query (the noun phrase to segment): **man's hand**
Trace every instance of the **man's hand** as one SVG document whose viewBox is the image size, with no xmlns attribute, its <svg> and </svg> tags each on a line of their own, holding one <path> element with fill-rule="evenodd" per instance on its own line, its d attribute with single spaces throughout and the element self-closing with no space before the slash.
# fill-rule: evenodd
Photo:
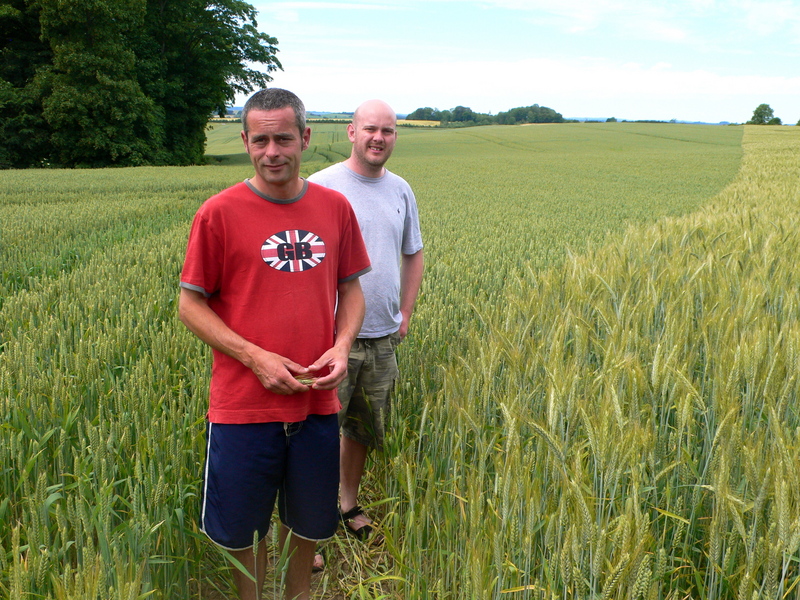
<svg viewBox="0 0 800 600">
<path fill-rule="evenodd" d="M 410 255 L 403 254 L 401 262 L 401 278 L 400 311 L 402 315 L 402 321 L 399 330 L 399 336 L 401 341 L 405 338 L 408 332 L 411 318 L 422 281 L 424 266 L 424 259 L 423 250 L 419 250 L 417 253 Z"/>
<path fill-rule="evenodd" d="M 308 369 L 280 355 L 267 351 L 248 341 L 230 329 L 208 305 L 207 300 L 202 293 L 181 287 L 179 310 L 179 317 L 193 333 L 210 346 L 238 360 L 253 371 L 266 389 L 279 394 L 287 395 L 307 391 L 310 386 L 300 383 L 293 375 L 307 375 Z"/>
<path fill-rule="evenodd" d="M 266 389 L 277 394 L 288 395 L 307 391 L 311 387 L 298 381 L 295 375 L 306 375 L 310 370 L 282 356 L 262 349 L 261 351 L 253 354 L 249 366 Z"/>
<path fill-rule="evenodd" d="M 404 313 L 402 313 L 402 321 L 398 333 L 399 337 L 401 341 L 405 338 L 407 334 L 409 329 L 410 319 L 411 315 L 407 315 Z"/>
<path fill-rule="evenodd" d="M 319 377 L 312 386 L 315 389 L 327 390 L 336 388 L 347 376 L 348 356 L 349 352 L 343 348 L 334 346 L 323 354 L 316 362 L 308 367 L 308 372 L 312 375 L 319 371 L 324 371 L 326 367 L 330 370 L 329 374 Z"/>
<path fill-rule="evenodd" d="M 316 389 L 326 390 L 336 388 L 346 377 L 350 349 L 361 327 L 365 310 L 364 298 L 358 278 L 344 282 L 340 282 L 338 286 L 338 303 L 336 317 L 336 340 L 333 347 L 328 350 L 307 369 L 313 374 L 318 371 L 323 371 L 327 368 L 330 372 L 320 377 L 314 383 L 312 387 Z"/>
</svg>

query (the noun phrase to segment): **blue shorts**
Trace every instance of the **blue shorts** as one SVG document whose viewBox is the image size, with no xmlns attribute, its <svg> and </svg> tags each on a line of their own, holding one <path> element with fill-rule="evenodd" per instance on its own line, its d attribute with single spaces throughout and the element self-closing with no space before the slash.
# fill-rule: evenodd
<svg viewBox="0 0 800 600">
<path fill-rule="evenodd" d="M 220 424 L 207 423 L 207 450 L 200 521 L 200 527 L 213 542 L 229 550 L 242 550 L 253 547 L 254 533 L 259 541 L 268 534 L 275 501 L 277 496 L 280 521 L 296 535 L 309 540 L 322 540 L 332 538 L 338 525 L 339 442 L 337 414 L 327 415 L 309 415 L 305 421 L 294 423 Z"/>
</svg>

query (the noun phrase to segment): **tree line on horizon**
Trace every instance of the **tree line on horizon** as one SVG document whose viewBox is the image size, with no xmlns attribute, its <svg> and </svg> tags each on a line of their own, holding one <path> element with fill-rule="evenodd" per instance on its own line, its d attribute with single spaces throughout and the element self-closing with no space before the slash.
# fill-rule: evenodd
<svg viewBox="0 0 800 600">
<path fill-rule="evenodd" d="M 0 168 L 20 168 L 44 166 L 83 167 L 196 164 L 204 162 L 205 130 L 210 114 L 224 114 L 235 95 L 266 86 L 272 79 L 269 73 L 282 68 L 277 58 L 277 40 L 257 30 L 256 8 L 241 0 L 3 0 L 0 4 Z M 249 66 L 254 64 L 263 66 L 259 72 Z"/>
<path fill-rule="evenodd" d="M 404 117 L 409 120 L 438 121 L 443 126 L 487 125 L 492 124 L 558 123 L 572 122 L 563 118 L 561 114 L 552 109 L 535 104 L 531 106 L 514 108 L 494 115 L 474 112 L 468 107 L 458 106 L 450 110 L 441 110 L 429 107 L 421 107 Z M 754 111 L 752 118 L 745 124 L 768 125 L 782 125 L 782 120 L 774 115 L 774 111 L 767 103 L 759 105 Z M 644 120 L 637 120 L 636 122 L 664 123 L 668 121 Z M 604 122 L 617 122 L 617 118 L 611 117 Z M 674 119 L 668 122 L 678 122 Z M 796 124 L 800 127 L 800 121 Z"/>
<path fill-rule="evenodd" d="M 535 104 L 531 106 L 514 108 L 496 115 L 475 112 L 468 107 L 458 106 L 449 110 L 440 110 L 429 107 L 418 108 L 405 117 L 409 120 L 438 121 L 443 125 L 457 126 L 462 125 L 507 124 L 542 123 L 561 123 L 565 121 L 561 114 L 550 108 Z"/>
</svg>

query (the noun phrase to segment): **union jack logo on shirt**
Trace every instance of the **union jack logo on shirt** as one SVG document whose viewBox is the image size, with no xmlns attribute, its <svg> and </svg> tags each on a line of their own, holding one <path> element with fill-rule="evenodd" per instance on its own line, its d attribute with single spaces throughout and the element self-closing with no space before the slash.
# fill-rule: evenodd
<svg viewBox="0 0 800 600">
<path fill-rule="evenodd" d="M 261 258 L 271 267 L 282 272 L 301 272 L 317 266 L 325 258 L 326 250 L 324 241 L 314 233 L 303 230 L 287 230 L 273 235 L 264 242 L 261 248 Z"/>
</svg>

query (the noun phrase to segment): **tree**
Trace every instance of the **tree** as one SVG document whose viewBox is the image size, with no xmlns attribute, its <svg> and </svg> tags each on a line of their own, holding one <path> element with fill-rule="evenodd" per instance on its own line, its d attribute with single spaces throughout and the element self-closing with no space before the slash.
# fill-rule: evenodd
<svg viewBox="0 0 800 600">
<path fill-rule="evenodd" d="M 419 108 L 406 117 L 412 120 L 438 120 L 444 126 L 464 126 L 498 124 L 541 123 L 560 123 L 565 122 L 561 114 L 550 108 L 535 104 L 531 106 L 514 108 L 508 111 L 498 113 L 495 117 L 490 114 L 478 113 L 467 107 L 457 106 L 451 110 L 440 111 L 429 107 Z"/>
<path fill-rule="evenodd" d="M 439 117 L 439 111 L 434 109 L 430 107 L 420 107 L 405 117 L 410 120 L 419 120 L 436 121 L 440 120 Z"/>
<path fill-rule="evenodd" d="M 752 118 L 746 124 L 764 125 L 766 124 L 775 125 L 781 125 L 781 119 L 774 117 L 774 110 L 767 104 L 760 104 L 754 111 Z"/>
<path fill-rule="evenodd" d="M 276 57 L 277 40 L 257 30 L 254 7 L 240 0 L 0 0 L 0 167 L 27 167 L 46 163 L 64 166 L 95 166 L 149 164 L 187 164 L 203 162 L 206 122 L 212 112 L 224 112 L 237 93 L 251 91 L 272 81 L 269 73 L 282 67 Z M 263 72 L 250 68 L 250 64 L 263 65 Z"/>
<path fill-rule="evenodd" d="M 470 107 L 458 106 L 451 110 L 451 114 L 450 121 L 457 122 L 476 121 L 475 114 Z"/>
<path fill-rule="evenodd" d="M 537 104 L 530 106 L 513 108 L 506 112 L 499 112 L 495 120 L 498 124 L 542 123 L 558 123 L 563 122 L 563 118 L 561 114 L 547 107 L 542 107 Z"/>
<path fill-rule="evenodd" d="M 159 115 L 155 102 L 144 94 L 136 78 L 136 57 L 129 45 L 119 42 L 130 37 L 130 32 L 143 27 L 146 4 L 141 0 L 81 0 L 77 2 L 65 2 L 61 0 L 39 0 L 42 38 L 48 40 L 53 53 L 52 64 L 40 69 L 36 75 L 46 93 L 43 103 L 43 115 L 51 129 L 50 137 L 52 156 L 45 157 L 52 163 L 74 166 L 137 165 L 146 163 L 158 153 L 163 132 L 159 126 Z"/>
<path fill-rule="evenodd" d="M 44 146 L 48 139 L 46 122 L 42 114 L 42 102 L 43 92 L 34 77 L 39 68 L 52 62 L 52 51 L 41 39 L 38 5 L 21 0 L 8 0 L 0 4 L 0 168 L 27 166 L 26 161 L 36 155 L 36 149 Z"/>
<path fill-rule="evenodd" d="M 282 67 L 276 56 L 277 40 L 257 30 L 256 11 L 251 5 L 239 0 L 147 0 L 146 30 L 136 42 L 140 59 L 139 81 L 149 97 L 153 98 L 164 113 L 165 147 L 175 165 L 203 162 L 207 118 L 213 113 L 224 114 L 226 104 L 233 101 L 236 93 L 244 93 L 266 86 L 272 79 L 269 73 Z M 264 65 L 264 72 L 247 67 L 248 62 Z"/>
</svg>

